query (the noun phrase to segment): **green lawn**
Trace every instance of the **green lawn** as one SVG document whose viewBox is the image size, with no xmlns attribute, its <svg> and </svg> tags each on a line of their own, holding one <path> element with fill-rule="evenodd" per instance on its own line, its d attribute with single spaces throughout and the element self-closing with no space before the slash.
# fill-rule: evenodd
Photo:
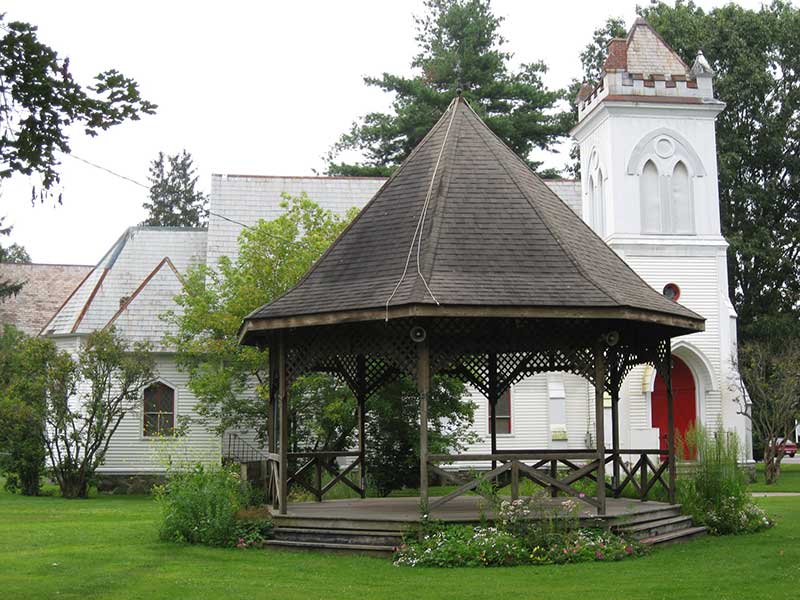
<svg viewBox="0 0 800 600">
<path fill-rule="evenodd" d="M 756 464 L 757 472 L 757 481 L 748 487 L 749 490 L 755 492 L 796 492 L 800 493 L 800 464 L 783 464 L 781 468 L 781 475 L 777 483 L 770 485 L 764 484 L 764 467 L 763 463 Z"/>
<path fill-rule="evenodd" d="M 758 599 L 794 596 L 800 576 L 800 498 L 767 498 L 761 502 L 779 523 L 769 532 L 748 536 L 704 539 L 655 551 L 651 556 L 617 563 L 498 569 L 464 569 L 442 570 L 397 568 L 386 559 L 273 550 L 242 550 L 183 546 L 159 542 L 156 536 L 156 507 L 149 497 L 101 496 L 86 501 L 67 501 L 56 497 L 26 498 L 0 493 L 0 597 L 5 599 L 34 598 L 132 598 L 152 600 L 160 598 L 272 598 L 279 599 L 390 598 L 572 598 L 589 599 L 734 598 Z"/>
</svg>

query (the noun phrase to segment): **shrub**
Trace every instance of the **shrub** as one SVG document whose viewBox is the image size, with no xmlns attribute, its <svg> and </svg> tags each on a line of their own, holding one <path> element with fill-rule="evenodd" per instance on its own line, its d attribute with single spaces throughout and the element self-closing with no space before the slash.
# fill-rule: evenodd
<svg viewBox="0 0 800 600">
<path fill-rule="evenodd" d="M 612 561 L 643 554 L 646 550 L 640 543 L 630 541 L 607 530 L 578 529 L 578 505 L 574 499 L 566 499 L 558 506 L 552 506 L 541 494 L 528 499 L 495 502 L 495 526 L 445 525 L 423 521 L 425 528 L 420 539 L 408 539 L 395 553 L 395 565 L 449 567 L 472 566 L 506 566 L 530 564 L 558 564 L 589 561 Z"/>
<path fill-rule="evenodd" d="M 251 529 L 237 523 L 236 513 L 246 505 L 247 491 L 243 488 L 236 471 L 225 467 L 208 467 L 198 464 L 191 468 L 170 473 L 165 484 L 154 488 L 155 496 L 161 510 L 160 536 L 162 540 L 220 546 L 235 546 L 241 538 L 246 538 Z"/>
<path fill-rule="evenodd" d="M 753 532 L 770 527 L 773 523 L 753 501 L 746 488 L 746 477 L 739 464 L 740 446 L 736 433 L 724 431 L 720 425 L 711 433 L 700 425 L 687 432 L 686 440 L 689 447 L 697 457 L 696 462 L 690 466 L 682 476 L 678 486 L 679 499 L 685 511 L 693 516 L 698 523 L 708 526 L 711 533 L 717 535 Z"/>
</svg>

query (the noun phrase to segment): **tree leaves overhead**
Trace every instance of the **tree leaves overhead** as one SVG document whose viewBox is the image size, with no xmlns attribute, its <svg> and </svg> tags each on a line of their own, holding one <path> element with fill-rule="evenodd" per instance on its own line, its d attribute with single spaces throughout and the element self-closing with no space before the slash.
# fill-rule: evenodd
<svg viewBox="0 0 800 600">
<path fill-rule="evenodd" d="M 731 295 L 738 313 L 741 333 L 744 338 L 774 336 L 790 330 L 797 334 L 800 311 L 800 68 L 800 37 L 800 11 L 786 2 L 777 1 L 756 11 L 729 4 L 706 13 L 691 2 L 677 2 L 675 6 L 660 4 L 643 10 L 642 15 L 682 57 L 693 58 L 702 49 L 715 72 L 716 95 L 728 105 L 717 119 L 717 137 L 720 205 L 723 234 L 730 244 L 728 265 Z"/>
<path fill-rule="evenodd" d="M 328 175 L 388 175 L 402 162 L 442 115 L 459 89 L 488 126 L 520 156 L 527 158 L 534 148 L 547 149 L 567 134 L 571 121 L 570 113 L 557 110 L 562 91 L 547 89 L 541 80 L 547 66 L 540 62 L 524 63 L 517 72 L 510 72 L 508 65 L 512 55 L 502 49 L 505 41 L 498 31 L 503 19 L 493 15 L 489 0 L 426 0 L 426 14 L 416 19 L 419 52 L 413 59 L 411 65 L 415 73 L 411 78 L 385 73 L 378 77 L 365 77 L 365 84 L 393 94 L 392 113 L 368 113 L 339 139 L 328 155 Z M 359 150 L 365 159 L 356 165 L 337 161 L 343 151 Z"/>
<path fill-rule="evenodd" d="M 149 211 L 149 217 L 141 224 L 153 226 L 169 226 L 200 227 L 206 225 L 208 212 L 208 197 L 202 192 L 195 190 L 198 179 L 191 154 L 184 150 L 180 154 L 165 156 L 162 151 L 151 163 L 149 177 L 150 187 L 149 200 L 142 205 Z"/>
<path fill-rule="evenodd" d="M 63 59 L 52 49 L 38 40 L 36 27 L 22 22 L 5 23 L 0 14 L 0 25 L 5 33 L 0 42 L 0 180 L 16 174 L 30 175 L 38 174 L 41 178 L 40 200 L 59 180 L 57 152 L 70 153 L 69 138 L 65 130 L 72 125 L 81 125 L 85 134 L 91 136 L 128 120 L 138 120 L 142 114 L 153 114 L 157 106 L 141 97 L 136 82 L 113 69 L 95 75 L 93 86 L 82 86 L 73 79 L 68 58 Z M 34 188 L 33 199 L 37 196 Z"/>
</svg>

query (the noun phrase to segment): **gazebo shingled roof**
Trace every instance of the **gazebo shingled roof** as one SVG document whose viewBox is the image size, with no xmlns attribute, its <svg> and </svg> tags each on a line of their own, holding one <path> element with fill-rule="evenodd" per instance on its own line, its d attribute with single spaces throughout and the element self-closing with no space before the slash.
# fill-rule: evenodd
<svg viewBox="0 0 800 600">
<path fill-rule="evenodd" d="M 420 144 L 299 283 L 282 296 L 246 317 L 241 333 L 243 343 L 254 343 L 258 332 L 288 327 L 418 316 L 571 317 L 637 320 L 667 326 L 675 335 L 703 330 L 705 319 L 652 289 L 529 169 L 528 165 L 498 138 L 459 96 Z"/>
</svg>

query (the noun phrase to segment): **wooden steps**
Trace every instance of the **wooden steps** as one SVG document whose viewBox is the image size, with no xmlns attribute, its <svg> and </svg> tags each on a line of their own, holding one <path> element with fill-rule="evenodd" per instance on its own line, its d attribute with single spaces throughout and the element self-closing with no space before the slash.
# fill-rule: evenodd
<svg viewBox="0 0 800 600">
<path fill-rule="evenodd" d="M 297 541 L 272 539 L 265 542 L 264 546 L 273 547 L 280 547 L 290 549 L 324 551 L 337 553 L 369 555 L 385 557 L 390 557 L 396 547 L 389 546 L 366 544 L 320 542 Z"/>
<path fill-rule="evenodd" d="M 635 539 L 646 545 L 663 545 L 687 541 L 703 535 L 707 532 L 707 528 L 702 526 L 694 526 L 692 517 L 688 515 L 681 515 L 680 505 L 672 505 L 664 509 L 635 515 L 623 523 L 611 527 L 617 532 Z"/>
</svg>

